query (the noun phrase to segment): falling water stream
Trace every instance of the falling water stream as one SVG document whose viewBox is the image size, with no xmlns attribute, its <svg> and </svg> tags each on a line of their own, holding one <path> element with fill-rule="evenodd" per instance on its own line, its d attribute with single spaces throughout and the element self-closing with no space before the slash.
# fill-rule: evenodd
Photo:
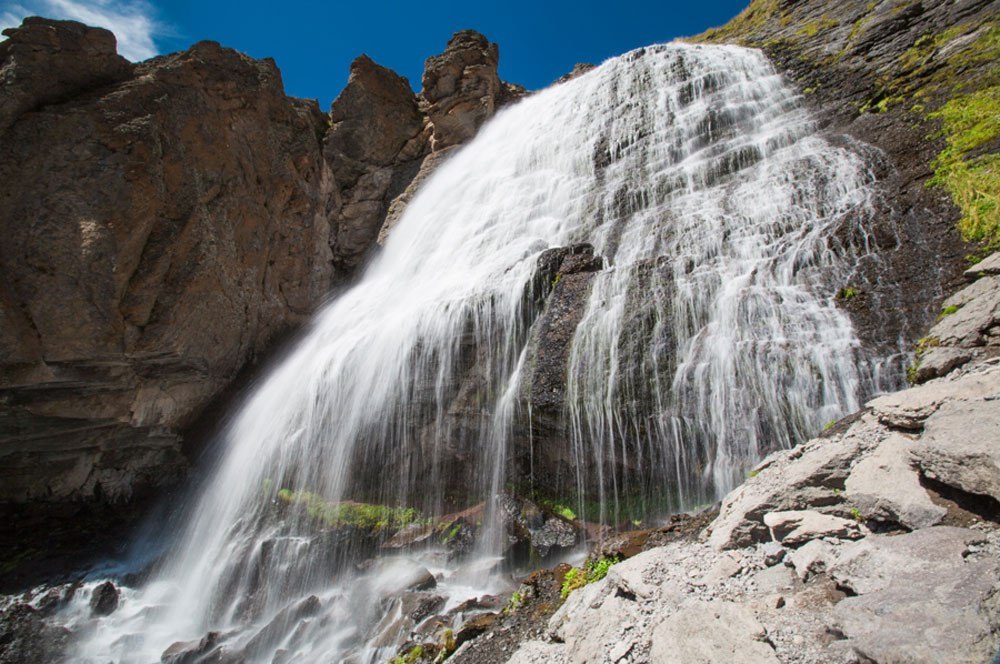
<svg viewBox="0 0 1000 664">
<path fill-rule="evenodd" d="M 447 607 L 505 587 L 494 502 L 505 486 L 517 421 L 531 416 L 525 398 L 536 309 L 527 295 L 543 250 L 588 242 L 604 265 L 591 279 L 569 353 L 564 419 L 575 468 L 564 488 L 579 501 L 600 504 L 600 520 L 611 523 L 639 504 L 681 511 L 722 496 L 769 450 L 791 446 L 852 409 L 875 388 L 872 367 L 834 296 L 857 261 L 870 253 L 863 230 L 872 212 L 873 176 L 856 151 L 821 137 L 800 100 L 760 53 L 737 47 L 671 45 L 627 53 L 572 81 L 544 90 L 501 112 L 428 180 L 358 284 L 319 311 L 302 341 L 247 398 L 225 433 L 220 460 L 188 503 L 170 549 L 142 587 L 124 589 L 120 609 L 104 619 L 89 618 L 84 590 L 62 616 L 75 635 L 77 662 L 154 662 L 174 642 L 212 638 L 251 661 L 385 661 L 406 636 L 386 631 L 400 605 L 392 597 L 426 569 L 440 577 L 435 592 L 447 598 Z M 313 536 L 311 515 L 288 507 L 289 497 L 328 506 L 346 501 L 413 508 L 426 518 L 486 500 L 477 551 L 456 563 L 435 552 L 384 555 L 357 568 L 362 554 L 350 541 L 324 541 Z M 461 468 L 464 495 L 456 499 L 453 487 L 452 468 Z M 476 375 L 474 400 L 467 395 L 470 373 Z"/>
</svg>

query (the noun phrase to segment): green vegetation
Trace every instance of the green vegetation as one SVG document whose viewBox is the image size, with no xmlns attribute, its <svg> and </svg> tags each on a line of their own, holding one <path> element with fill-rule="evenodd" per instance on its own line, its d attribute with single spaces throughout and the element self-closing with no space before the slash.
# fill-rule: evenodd
<svg viewBox="0 0 1000 664">
<path fill-rule="evenodd" d="M 747 45 L 751 44 L 750 36 L 760 31 L 767 26 L 776 22 L 781 25 L 787 25 L 787 20 L 781 13 L 779 0 L 752 0 L 746 9 L 723 26 L 710 29 L 691 40 L 698 42 L 716 43 L 729 42 Z"/>
<path fill-rule="evenodd" d="M 579 568 L 574 567 L 566 572 L 561 588 L 561 595 L 562 599 L 566 599 L 571 592 L 586 585 L 586 576 L 583 570 Z"/>
<path fill-rule="evenodd" d="M 442 544 L 446 544 L 454 540 L 458 535 L 461 531 L 463 523 L 457 520 L 452 527 L 441 539 Z"/>
<path fill-rule="evenodd" d="M 825 423 L 822 428 L 822 431 L 827 431 L 837 424 L 837 420 L 832 420 Z"/>
<path fill-rule="evenodd" d="M 577 589 L 605 578 L 610 568 L 622 560 L 616 556 L 587 561 L 583 568 L 574 567 L 566 572 L 561 588 L 561 599 L 566 599 L 570 593 Z"/>
<path fill-rule="evenodd" d="M 338 503 L 330 502 L 319 495 L 308 491 L 294 492 L 288 489 L 280 489 L 277 494 L 277 499 L 286 504 L 303 506 L 310 517 L 314 518 L 334 527 L 351 525 L 373 530 L 398 529 L 418 521 L 420 517 L 419 513 L 411 508 L 396 508 L 387 506 L 346 501 Z"/>
<path fill-rule="evenodd" d="M 980 153 L 981 149 L 1000 139 L 1000 84 L 969 93 L 957 95 L 928 117 L 942 120 L 941 131 L 948 145 L 931 164 L 935 174 L 928 184 L 943 186 L 963 213 L 959 227 L 965 240 L 981 244 L 985 253 L 1000 248 L 1000 155 L 993 151 Z"/>
<path fill-rule="evenodd" d="M 919 339 L 917 342 L 915 351 L 918 357 L 922 356 L 929 348 L 940 346 L 940 340 L 934 336 L 927 336 Z"/>
<path fill-rule="evenodd" d="M 422 658 L 424 654 L 423 646 L 418 644 L 411 649 L 406 655 L 398 656 L 392 660 L 392 664 L 414 664 Z"/>
<path fill-rule="evenodd" d="M 450 628 L 446 628 L 442 633 L 440 642 L 440 646 L 442 657 L 439 655 L 438 661 L 442 661 L 455 650 L 457 646 L 453 630 Z"/>
<path fill-rule="evenodd" d="M 520 592 L 518 590 L 512 594 L 510 599 L 506 607 L 504 608 L 503 613 L 507 614 L 518 610 L 522 604 L 523 598 Z"/>
<path fill-rule="evenodd" d="M 837 292 L 836 297 L 837 299 L 846 301 L 851 300 L 860 295 L 860 291 L 849 285 L 842 288 Z"/>
<path fill-rule="evenodd" d="M 948 192 L 961 213 L 959 228 L 965 240 L 980 245 L 973 258 L 979 259 L 1000 248 L 1000 155 L 996 154 L 1000 133 L 1000 21 L 993 15 L 978 22 L 968 21 L 941 31 L 922 34 L 898 58 L 896 67 L 882 73 L 875 83 L 875 93 L 858 107 L 861 112 L 881 113 L 897 107 L 907 108 L 916 123 L 935 123 L 946 146 L 930 165 L 934 174 L 928 185 L 941 187 Z M 879 2 L 873 0 L 866 5 L 868 10 L 855 21 L 840 53 L 829 59 L 811 47 L 825 30 L 835 27 L 838 22 L 827 16 L 795 26 L 794 32 L 780 29 L 793 24 L 793 9 L 782 9 L 779 0 L 753 0 L 748 7 L 726 25 L 706 31 L 690 41 L 790 47 L 801 56 L 811 52 L 816 67 L 832 66 L 852 53 Z M 899 13 L 914 5 L 913 1 L 894 4 L 893 11 Z"/>
<path fill-rule="evenodd" d="M 941 342 L 936 336 L 927 336 L 918 340 L 915 349 L 915 353 L 916 359 L 915 363 L 907 368 L 906 373 L 907 380 L 911 385 L 916 383 L 917 372 L 920 365 L 921 359 L 924 354 L 929 348 L 939 346 Z M 951 307 L 946 307 L 946 311 Z"/>
<path fill-rule="evenodd" d="M 796 33 L 797 35 L 811 38 L 814 37 L 824 30 L 833 28 L 839 25 L 838 21 L 823 15 L 819 20 L 807 23 L 798 29 Z"/>
<path fill-rule="evenodd" d="M 865 519 L 864 518 L 860 511 L 857 507 L 852 507 L 850 510 L 851 517 L 858 523 L 863 523 Z"/>
<path fill-rule="evenodd" d="M 955 313 L 959 310 L 959 307 L 955 305 L 950 305 L 943 308 L 937 319 L 939 321 L 946 317 Z"/>
</svg>

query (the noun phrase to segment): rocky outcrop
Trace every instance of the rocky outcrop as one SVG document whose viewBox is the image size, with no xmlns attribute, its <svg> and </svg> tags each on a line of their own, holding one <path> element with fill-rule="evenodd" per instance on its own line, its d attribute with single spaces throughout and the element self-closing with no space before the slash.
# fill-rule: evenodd
<svg viewBox="0 0 1000 664">
<path fill-rule="evenodd" d="M 964 276 L 972 282 L 945 300 L 936 323 L 918 344 L 916 361 L 911 371 L 911 379 L 919 383 L 944 375 L 974 359 L 982 359 L 1000 356 L 1000 268 L 1000 251 L 967 269 Z"/>
<path fill-rule="evenodd" d="M 428 58 L 422 78 L 423 89 L 421 95 L 424 109 L 433 128 L 430 147 L 435 151 L 468 141 L 485 121 L 502 105 L 524 93 L 524 89 L 501 81 L 497 73 L 499 58 L 498 46 L 475 31 L 466 30 L 455 33 L 443 54 Z"/>
<path fill-rule="evenodd" d="M 286 97 L 275 63 L 255 60 L 208 41 L 182 52 L 133 65 L 117 55 L 112 33 L 73 22 L 31 18 L 0 44 L 0 186 L 2 245 L 0 258 L 0 502 L 96 500 L 106 502 L 126 501 L 178 481 L 188 464 L 181 448 L 187 431 L 245 367 L 266 354 L 279 337 L 303 323 L 331 289 L 352 279 L 373 248 L 391 207 L 396 219 L 410 196 L 447 151 L 431 152 L 436 117 L 449 146 L 467 140 L 511 93 L 496 75 L 498 49 L 476 33 L 462 32 L 442 55 L 429 60 L 432 104 L 414 94 L 405 79 L 362 56 L 352 64 L 350 81 L 325 117 L 315 103 Z"/>
<path fill-rule="evenodd" d="M 88 90 L 122 81 L 131 74 L 132 64 L 117 54 L 115 36 L 108 30 L 90 27 L 71 21 L 54 21 L 29 16 L 20 28 L 3 32 L 8 38 L 0 44 L 0 135 L 20 116 L 33 109 L 65 100 Z"/>
<path fill-rule="evenodd" d="M 1000 589 L 1000 504 L 989 494 L 992 485 L 979 481 L 992 465 L 963 448 L 970 421 L 995 433 L 980 449 L 993 449 L 1000 438 L 1000 424 L 988 409 L 1000 387 L 1000 366 L 989 360 L 932 383 L 939 389 L 939 407 L 924 419 L 921 432 L 900 432 L 878 421 L 876 410 L 842 423 L 837 431 L 792 450 L 774 454 L 757 468 L 747 484 L 728 495 L 706 538 L 676 541 L 652 548 L 611 567 L 606 578 L 571 593 L 563 606 L 548 619 L 545 634 L 521 644 L 510 661 L 529 662 L 759 661 L 764 662 L 922 661 L 977 662 L 990 660 L 1000 646 L 1000 624 L 997 611 Z M 961 467 L 976 479 L 934 470 L 938 459 L 920 453 L 930 443 L 963 458 L 947 468 Z M 989 393 L 971 397 L 965 380 L 988 381 Z M 976 409 L 976 416 L 949 417 L 955 408 Z"/>
<path fill-rule="evenodd" d="M 447 157 L 450 152 L 475 136 L 481 126 L 501 107 L 527 94 L 522 86 L 501 81 L 498 74 L 499 47 L 477 32 L 465 29 L 454 34 L 443 53 L 426 59 L 422 82 L 422 90 L 416 98 L 424 120 L 424 131 L 413 146 L 417 153 L 411 157 L 411 151 L 403 154 L 398 176 L 384 201 L 384 209 L 371 218 L 380 220 L 377 238 L 378 245 L 383 245 L 408 203 L 422 184 Z"/>
<path fill-rule="evenodd" d="M 135 65 L 127 79 L 114 81 L 131 67 L 117 62 L 112 37 L 79 25 L 38 21 L 8 32 L 4 73 L 13 91 L 26 90 L 39 98 L 35 106 L 12 119 L 0 142 L 1 233 L 6 237 L 0 252 L 0 454 L 3 466 L 0 501 L 124 500 L 177 480 L 185 467 L 178 436 L 251 359 L 267 350 L 276 336 L 304 321 L 331 285 L 326 202 L 334 184 L 316 143 L 323 124 L 316 105 L 287 98 L 274 62 L 255 60 L 206 41 L 184 52 Z M 57 99 L 34 93 L 31 72 L 45 66 L 57 71 L 72 52 L 74 96 Z M 22 73 L 19 54 L 31 45 L 33 58 Z M 101 46 L 79 50 L 81 38 Z"/>
</svg>

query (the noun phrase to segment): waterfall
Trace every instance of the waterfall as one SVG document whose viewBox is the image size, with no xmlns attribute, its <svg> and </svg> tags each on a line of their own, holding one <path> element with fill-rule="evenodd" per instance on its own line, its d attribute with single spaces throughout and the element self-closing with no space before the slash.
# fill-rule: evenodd
<svg viewBox="0 0 1000 664">
<path fill-rule="evenodd" d="M 279 649 L 293 661 L 376 661 L 397 645 L 369 639 L 389 617 L 381 598 L 410 582 L 414 567 L 404 556 L 387 556 L 358 572 L 351 563 L 374 553 L 343 528 L 317 539 L 309 524 L 342 510 L 388 506 L 371 517 L 395 525 L 486 502 L 478 554 L 458 563 L 428 564 L 450 604 L 502 587 L 502 574 L 490 574 L 497 552 L 496 502 L 524 452 L 542 445 L 529 385 L 538 370 L 535 324 L 545 307 L 536 272 L 540 256 L 547 249 L 589 242 L 603 269 L 588 273 L 566 361 L 565 398 L 557 413 L 572 467 L 542 490 L 571 496 L 583 513 L 591 503 L 607 523 L 692 507 L 723 496 L 767 450 L 790 446 L 819 430 L 823 423 L 855 409 L 872 389 L 871 364 L 834 297 L 855 262 L 869 253 L 863 227 L 872 210 L 873 176 L 855 150 L 820 137 L 808 113 L 761 53 L 741 48 L 671 44 L 635 51 L 505 109 L 428 180 L 358 284 L 321 309 L 298 345 L 249 396 L 224 434 L 223 453 L 190 503 L 170 551 L 144 587 L 124 590 L 121 609 L 94 627 L 68 610 L 81 662 L 155 662 L 172 642 L 202 639 L 209 631 L 253 661 L 271 661 Z"/>
</svg>

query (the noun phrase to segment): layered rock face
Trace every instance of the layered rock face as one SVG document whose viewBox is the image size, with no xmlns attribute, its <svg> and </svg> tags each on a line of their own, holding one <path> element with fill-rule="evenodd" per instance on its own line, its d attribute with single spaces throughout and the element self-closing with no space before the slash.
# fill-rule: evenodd
<svg viewBox="0 0 1000 664">
<path fill-rule="evenodd" d="M 351 279 L 374 245 L 392 201 L 406 190 L 428 157 L 435 128 L 426 102 L 411 91 L 406 80 L 362 56 L 352 65 L 350 82 L 325 117 L 315 103 L 287 97 L 273 61 L 257 61 L 211 42 L 200 42 L 187 51 L 133 65 L 117 55 L 112 33 L 72 22 L 31 18 L 0 44 L 0 198 L 2 202 L 0 262 L 0 502 L 89 500 L 124 501 L 179 480 L 187 464 L 181 448 L 183 434 L 244 367 L 269 350 L 280 335 L 304 322 L 332 288 Z M 455 73 L 454 90 L 434 89 L 438 116 L 466 128 L 460 137 L 443 127 L 449 147 L 468 139 L 499 104 L 508 87 L 497 83 L 481 88 L 475 81 L 496 79 L 497 48 L 475 33 L 463 33 L 432 66 Z M 469 41 L 482 46 L 480 59 L 469 54 Z"/>
<path fill-rule="evenodd" d="M 13 117 L 0 146 L 3 247 L 0 251 L 2 328 L 2 501 L 55 500 L 85 497 L 129 498 L 136 489 L 175 481 L 184 466 L 177 437 L 247 361 L 265 349 L 276 334 L 303 321 L 330 286 L 330 266 L 325 201 L 334 184 L 318 149 L 319 111 L 315 106 L 287 98 L 274 62 L 256 61 L 210 42 L 132 67 L 116 56 L 112 34 L 67 23 L 33 22 L 8 34 L 4 98 L 33 98 L 32 109 Z M 31 88 L 41 67 L 58 67 L 62 57 L 75 63 L 62 98 Z"/>
</svg>

